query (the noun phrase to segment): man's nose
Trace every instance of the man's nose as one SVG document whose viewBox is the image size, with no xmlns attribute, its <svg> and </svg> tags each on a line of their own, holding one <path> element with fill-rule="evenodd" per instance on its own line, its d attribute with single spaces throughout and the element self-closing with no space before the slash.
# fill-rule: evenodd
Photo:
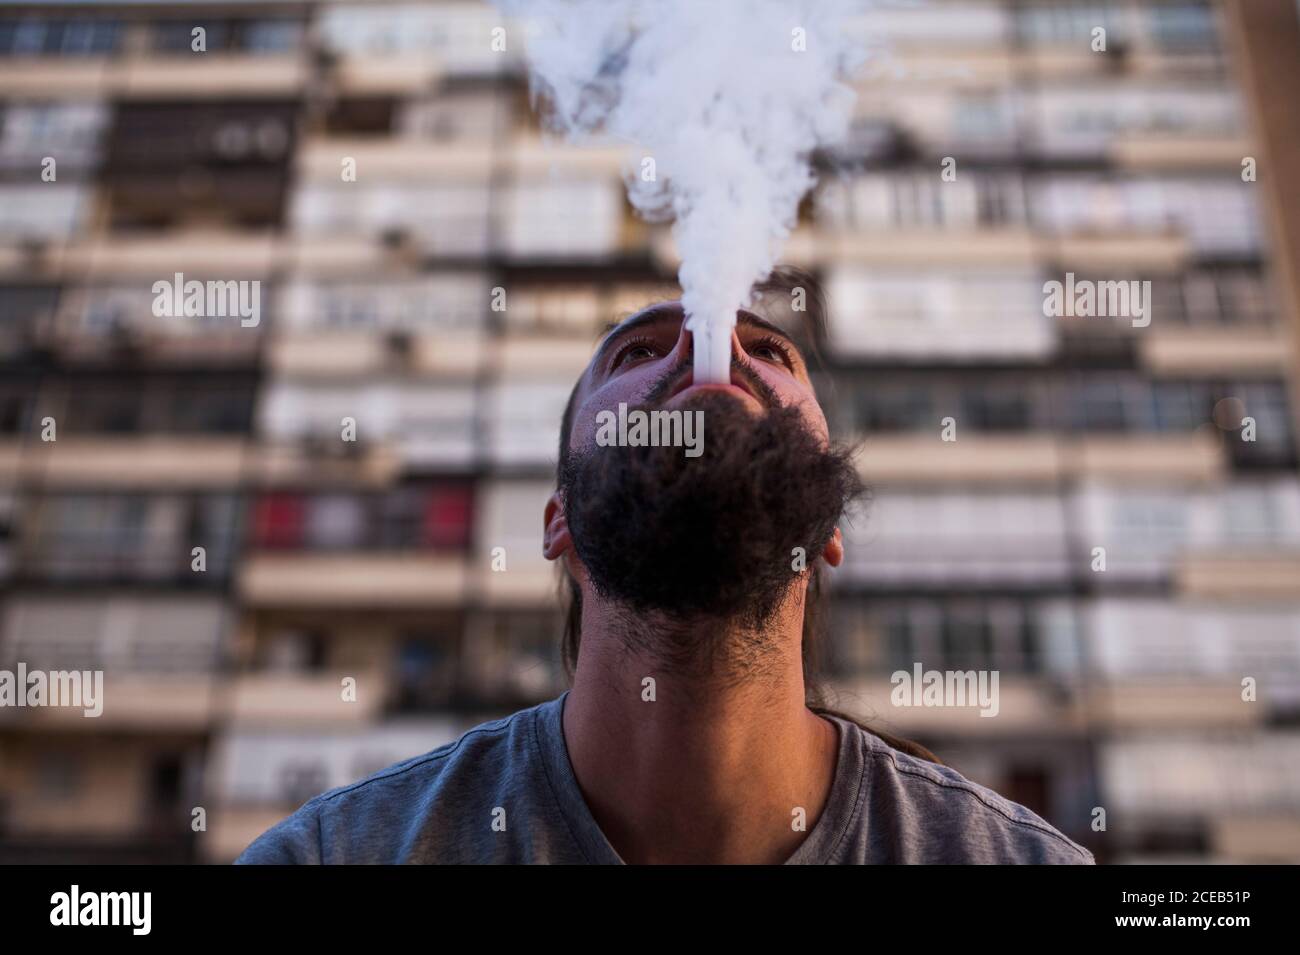
<svg viewBox="0 0 1300 955">
<path fill-rule="evenodd" d="M 687 322 L 683 321 L 679 330 L 679 335 L 671 354 L 674 366 L 677 362 L 694 363 L 694 351 L 697 338 L 687 326 Z M 727 344 L 728 348 L 727 365 L 738 358 L 742 362 L 748 361 L 748 356 L 738 335 L 738 325 L 733 325 L 725 332 L 729 337 Z"/>
</svg>

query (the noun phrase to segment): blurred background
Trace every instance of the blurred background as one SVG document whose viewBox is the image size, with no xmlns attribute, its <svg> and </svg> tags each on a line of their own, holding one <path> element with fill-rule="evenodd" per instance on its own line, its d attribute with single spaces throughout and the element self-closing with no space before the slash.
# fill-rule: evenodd
<svg viewBox="0 0 1300 955">
<path fill-rule="evenodd" d="M 449 741 L 474 724 L 557 695 L 564 687 L 553 571 L 539 552 L 561 408 L 604 323 L 675 289 L 670 235 L 635 218 L 623 198 L 620 153 L 552 143 L 532 115 L 519 30 L 493 51 L 497 13 L 480 2 L 315 2 L 0 4 L 0 669 L 103 669 L 107 701 L 98 720 L 64 709 L 0 708 L 0 861 L 224 862 L 312 795 Z M 840 436 L 863 440 L 862 468 L 876 496 L 832 585 L 830 677 L 842 707 L 926 744 L 960 772 L 1033 809 L 1106 862 L 1300 860 L 1300 501 L 1296 449 L 1300 251 L 1300 10 L 1295 2 L 938 0 L 885 4 L 857 25 L 875 55 L 863 76 L 850 140 L 816 159 L 822 178 L 783 257 L 823 280 L 833 310 L 821 396 Z M 890 707 L 890 673 L 919 661 L 928 669 L 998 669 L 1001 712 Z M 1153 321 L 1044 318 L 1043 282 L 1076 278 L 1151 281 Z M 154 317 L 152 284 L 189 279 L 260 281 L 261 319 Z M 937 176 L 943 157 L 957 158 L 956 181 Z M 340 440 L 342 418 L 355 418 L 357 441 Z M 943 418 L 955 419 L 958 441 L 940 441 Z M 1106 54 L 1090 49 L 1097 26 L 1107 30 Z"/>
</svg>

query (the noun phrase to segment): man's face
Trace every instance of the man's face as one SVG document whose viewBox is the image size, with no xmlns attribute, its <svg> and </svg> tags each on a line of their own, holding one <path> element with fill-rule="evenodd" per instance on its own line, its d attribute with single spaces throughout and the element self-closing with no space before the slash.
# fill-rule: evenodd
<svg viewBox="0 0 1300 955">
<path fill-rule="evenodd" d="M 789 333 L 752 313 L 740 311 L 734 336 L 730 384 L 693 384 L 691 334 L 683 328 L 682 307 L 674 302 L 649 307 L 616 326 L 602 341 L 575 391 L 568 448 L 561 465 L 559 487 L 547 509 L 545 553 L 577 562 L 570 567 L 598 595 L 643 623 L 648 613 L 657 620 L 655 649 L 682 661 L 703 649 L 725 655 L 735 648 L 720 645 L 701 647 L 696 636 L 667 636 L 698 633 L 700 622 L 736 623 L 752 634 L 760 631 L 820 556 L 837 563 L 842 552 L 836 522 L 862 488 L 849 451 L 832 444 L 801 353 Z M 602 413 L 607 422 L 621 404 L 634 411 L 680 411 L 703 423 L 698 457 L 686 455 L 684 447 L 614 444 L 597 440 Z M 752 638 L 743 642 L 751 654 L 760 643 Z M 731 626 L 705 627 L 721 635 Z"/>
<path fill-rule="evenodd" d="M 710 391 L 732 396 L 750 415 L 761 415 L 779 405 L 797 409 L 810 431 L 828 441 L 829 435 L 826 419 L 815 395 L 805 360 L 789 331 L 747 310 L 739 310 L 732 340 L 731 384 L 693 384 L 691 333 L 685 328 L 684 313 L 679 301 L 654 304 L 621 322 L 602 339 L 580 382 L 569 439 L 569 448 L 582 449 L 594 444 L 598 412 L 617 409 L 620 404 L 668 410 L 678 409 Z"/>
</svg>

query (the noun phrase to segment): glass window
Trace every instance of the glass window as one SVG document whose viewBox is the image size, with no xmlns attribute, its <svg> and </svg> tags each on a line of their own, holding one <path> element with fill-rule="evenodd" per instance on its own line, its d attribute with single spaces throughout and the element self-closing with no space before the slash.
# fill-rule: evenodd
<svg viewBox="0 0 1300 955">
<path fill-rule="evenodd" d="M 207 53 L 224 50 L 228 45 L 232 27 L 228 22 L 207 20 L 196 22 L 187 20 L 175 22 L 163 22 L 155 24 L 152 29 L 152 44 L 155 51 L 170 54 L 188 54 L 195 53 L 193 46 L 195 40 L 193 32 L 196 28 L 201 28 L 205 31 L 204 38 L 204 48 Z"/>
<path fill-rule="evenodd" d="M 1203 50 L 1216 48 L 1217 39 L 1213 14 L 1205 3 L 1160 4 L 1156 3 L 1145 11 L 1153 40 L 1164 50 Z"/>
<path fill-rule="evenodd" d="M 967 426 L 980 431 L 1024 431 L 1030 429 L 1032 413 L 1029 396 L 1023 389 L 1012 390 L 983 386 L 985 387 L 964 389 L 962 395 L 962 420 Z"/>
<path fill-rule="evenodd" d="M 36 20 L 23 20 L 14 26 L 10 41 L 12 53 L 16 55 L 38 55 L 45 52 L 45 48 L 50 32 L 50 25 L 46 21 Z"/>
<path fill-rule="evenodd" d="M 302 23 L 290 20 L 260 20 L 246 23 L 244 27 L 242 48 L 251 53 L 282 53 L 295 51 L 300 44 L 302 36 Z"/>
<path fill-rule="evenodd" d="M 1152 386 L 1156 430 L 1164 432 L 1190 432 L 1205 421 L 1204 417 L 1200 414 L 1200 403 L 1186 382 L 1160 382 Z"/>
</svg>

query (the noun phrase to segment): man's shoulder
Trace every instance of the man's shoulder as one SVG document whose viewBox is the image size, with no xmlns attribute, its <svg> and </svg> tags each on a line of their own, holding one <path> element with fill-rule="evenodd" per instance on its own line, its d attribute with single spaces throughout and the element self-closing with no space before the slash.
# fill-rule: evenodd
<svg viewBox="0 0 1300 955">
<path fill-rule="evenodd" d="M 865 807 L 868 818 L 893 817 L 891 851 L 914 854 L 908 861 L 951 863 L 1095 864 L 1092 854 L 1028 808 L 966 778 L 955 769 L 902 752 L 860 727 L 864 742 L 872 805 Z"/>
<path fill-rule="evenodd" d="M 422 836 L 432 820 L 454 825 L 458 809 L 505 804 L 507 792 L 520 783 L 518 768 L 531 757 L 535 717 L 555 700 L 477 725 L 449 742 L 417 756 L 394 763 L 362 779 L 319 794 L 257 838 L 242 853 L 235 863 L 310 864 L 337 861 L 393 861 Z"/>
</svg>

